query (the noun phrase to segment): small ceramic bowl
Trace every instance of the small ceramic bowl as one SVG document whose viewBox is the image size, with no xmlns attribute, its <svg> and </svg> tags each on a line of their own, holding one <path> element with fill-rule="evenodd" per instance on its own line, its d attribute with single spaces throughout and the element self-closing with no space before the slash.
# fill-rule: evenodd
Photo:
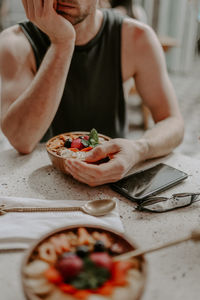
<svg viewBox="0 0 200 300">
<path fill-rule="evenodd" d="M 113 259 L 116 255 L 122 254 L 135 249 L 135 243 L 129 240 L 125 236 L 105 227 L 88 225 L 80 225 L 78 226 L 68 226 L 57 229 L 47 234 L 37 241 L 26 253 L 22 262 L 22 266 L 21 270 L 23 290 L 27 300 L 76 300 L 80 299 L 91 300 L 97 300 L 101 299 L 108 300 L 140 300 L 145 286 L 147 274 L 146 269 L 146 262 L 143 256 L 125 261 L 125 263 L 121 261 L 114 262 Z M 75 287 L 75 292 L 71 283 L 63 279 L 60 280 L 58 274 L 63 274 L 59 272 L 58 265 L 62 259 L 68 257 L 68 262 L 74 258 L 69 255 L 74 255 L 84 262 L 84 269 L 80 271 L 86 272 L 88 266 L 88 260 L 85 266 L 85 256 L 77 252 L 79 247 L 84 245 L 87 248 L 86 259 L 91 259 L 93 254 L 99 262 L 99 256 L 101 256 L 100 263 L 102 263 L 102 256 L 106 255 L 112 261 L 109 277 L 95 289 L 84 289 Z M 74 270 L 65 269 L 65 276 L 71 276 Z M 99 248 L 99 241 L 103 241 L 103 252 L 96 248 L 97 244 Z M 121 278 L 120 273 L 123 273 L 126 268 L 125 274 Z M 84 295 L 84 299 L 79 297 Z M 128 263 L 130 266 L 126 269 Z M 98 268 L 96 264 L 94 269 Z M 57 273 L 55 277 L 55 269 Z"/>
<path fill-rule="evenodd" d="M 85 158 L 86 152 L 80 151 L 75 152 L 71 151 L 66 148 L 64 150 L 64 144 L 67 139 L 70 138 L 74 139 L 83 136 L 89 135 L 89 132 L 79 131 L 81 132 L 71 132 L 60 134 L 54 137 L 47 141 L 46 145 L 46 149 L 48 153 L 50 159 L 54 167 L 63 172 L 67 174 L 67 170 L 66 172 L 64 165 L 65 165 L 64 159 L 68 157 L 73 158 L 78 158 L 84 160 Z M 102 134 L 98 134 L 99 139 L 99 143 L 101 144 L 105 142 L 110 140 L 110 137 L 107 136 Z"/>
</svg>

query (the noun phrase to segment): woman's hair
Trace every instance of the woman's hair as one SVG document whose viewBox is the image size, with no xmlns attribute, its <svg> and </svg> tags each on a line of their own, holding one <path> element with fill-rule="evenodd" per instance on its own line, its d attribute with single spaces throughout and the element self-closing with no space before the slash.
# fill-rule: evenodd
<svg viewBox="0 0 200 300">
<path fill-rule="evenodd" d="M 121 6 L 125 8 L 128 16 L 134 18 L 135 18 L 133 11 L 133 0 L 110 0 L 111 7 L 114 8 L 118 6 Z"/>
</svg>

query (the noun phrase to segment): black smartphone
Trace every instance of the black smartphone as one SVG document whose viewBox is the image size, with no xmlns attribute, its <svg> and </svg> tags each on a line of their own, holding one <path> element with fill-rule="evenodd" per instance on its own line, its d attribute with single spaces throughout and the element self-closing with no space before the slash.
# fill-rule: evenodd
<svg viewBox="0 0 200 300">
<path fill-rule="evenodd" d="M 163 163 L 162 163 L 150 168 L 130 175 L 116 182 L 110 184 L 111 188 L 129 199 L 133 201 L 140 202 L 147 197 L 155 195 L 177 184 L 188 177 L 188 174 L 175 168 L 170 166 Z"/>
</svg>

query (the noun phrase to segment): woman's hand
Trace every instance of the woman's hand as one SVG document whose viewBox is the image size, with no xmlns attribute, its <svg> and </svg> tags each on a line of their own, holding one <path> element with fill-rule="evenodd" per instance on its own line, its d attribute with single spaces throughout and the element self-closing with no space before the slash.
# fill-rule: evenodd
<svg viewBox="0 0 200 300">
<path fill-rule="evenodd" d="M 53 0 L 22 0 L 23 5 L 26 13 L 27 18 L 42 30 L 42 31 L 48 35 L 52 43 L 57 44 L 64 44 L 70 39 L 75 40 L 75 36 L 76 36 L 74 28 L 70 22 L 56 12 L 56 6 L 57 1 Z"/>
<path fill-rule="evenodd" d="M 70 173 L 73 177 L 79 181 L 87 184 L 90 186 L 96 186 L 111 182 L 114 182 L 119 180 L 137 163 L 142 160 L 141 149 L 144 151 L 143 142 L 134 141 L 125 139 L 113 139 L 103 144 L 98 146 L 89 152 L 85 161 L 84 162 L 77 159 L 66 159 L 66 163 L 65 167 L 66 171 Z M 105 158 L 110 156 L 110 160 L 106 163 L 96 164 L 94 163 L 100 160 Z"/>
</svg>

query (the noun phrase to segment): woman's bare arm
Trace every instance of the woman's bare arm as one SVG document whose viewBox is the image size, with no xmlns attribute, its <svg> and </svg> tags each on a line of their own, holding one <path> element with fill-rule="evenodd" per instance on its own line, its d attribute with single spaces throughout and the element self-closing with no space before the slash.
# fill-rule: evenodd
<svg viewBox="0 0 200 300">
<path fill-rule="evenodd" d="M 4 133 L 14 147 L 21 153 L 30 153 L 42 137 L 53 120 L 61 99 L 71 60 L 74 49 L 75 41 L 75 32 L 72 25 L 62 17 L 57 15 L 53 7 L 46 9 L 45 14 L 39 14 L 30 15 L 30 8 L 28 17 L 32 20 L 43 30 L 48 34 L 51 40 L 51 44 L 47 52 L 37 73 L 32 50 L 28 42 L 19 27 L 10 28 L 1 34 L 0 39 L 0 73 L 2 80 L 2 104 L 1 125 Z M 55 24 L 51 24 L 54 20 Z"/>
<path fill-rule="evenodd" d="M 145 26 L 144 30 L 141 34 L 136 49 L 137 60 L 135 64 L 135 72 L 134 76 L 137 89 L 144 103 L 150 109 L 155 125 L 155 126 L 146 132 L 143 137 L 143 141 L 148 144 L 148 151 L 145 158 L 152 158 L 167 154 L 173 150 L 182 141 L 184 130 L 183 120 L 180 111 L 176 95 L 173 87 L 168 75 L 163 51 L 159 42 L 155 34 L 151 28 Z"/>
</svg>

